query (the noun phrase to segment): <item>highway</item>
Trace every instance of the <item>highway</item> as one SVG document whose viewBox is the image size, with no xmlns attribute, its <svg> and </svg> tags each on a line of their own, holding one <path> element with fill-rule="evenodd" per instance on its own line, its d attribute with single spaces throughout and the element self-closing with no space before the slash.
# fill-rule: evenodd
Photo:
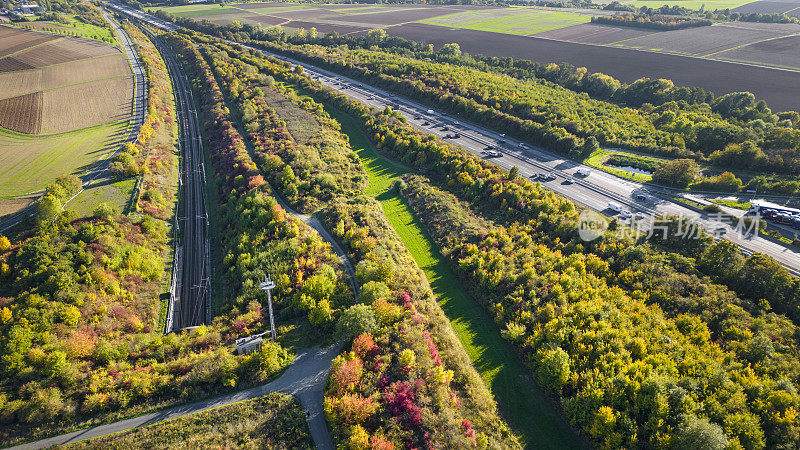
<svg viewBox="0 0 800 450">
<path fill-rule="evenodd" d="M 745 235 L 737 231 L 735 226 L 694 210 L 651 191 L 641 184 L 625 180 L 580 164 L 545 150 L 502 135 L 490 129 L 432 110 L 427 106 L 392 93 L 288 57 L 263 50 L 256 49 L 267 55 L 302 66 L 307 74 L 330 87 L 346 93 L 353 98 L 380 109 L 392 105 L 400 105 L 398 109 L 412 125 L 425 132 L 444 137 L 448 134 L 459 133 L 460 137 L 449 141 L 481 157 L 486 157 L 482 153 L 490 144 L 503 153 L 501 157 L 491 158 L 492 162 L 507 169 L 517 165 L 520 175 L 527 177 L 543 172 L 555 172 L 556 180 L 543 183 L 544 187 L 589 208 L 610 216 L 615 214 L 609 208 L 609 203 L 618 203 L 634 214 L 640 211 L 645 217 L 642 222 L 646 226 L 664 215 L 680 216 L 697 222 L 710 232 L 716 232 L 720 237 L 737 243 L 745 254 L 763 253 L 771 256 L 796 275 L 800 275 L 800 251 L 793 249 L 756 235 Z M 175 30 L 180 27 L 140 11 L 114 5 L 140 19 L 168 30 Z M 591 171 L 588 177 L 576 177 L 579 167 Z M 646 201 L 636 201 L 638 193 L 646 196 Z"/>
<path fill-rule="evenodd" d="M 177 220 L 178 228 L 176 235 L 180 236 L 180 243 L 176 238 L 176 273 L 172 276 L 176 279 L 169 306 L 165 331 L 170 332 L 210 322 L 210 242 L 208 236 L 208 218 L 205 201 L 204 188 L 206 178 L 204 169 L 201 138 L 194 101 L 186 79 L 172 51 L 155 36 L 147 30 L 143 29 L 159 50 L 167 66 L 172 82 L 177 109 L 177 117 L 180 128 L 180 145 L 183 164 L 181 171 L 182 196 L 181 201 L 183 213 Z"/>
</svg>

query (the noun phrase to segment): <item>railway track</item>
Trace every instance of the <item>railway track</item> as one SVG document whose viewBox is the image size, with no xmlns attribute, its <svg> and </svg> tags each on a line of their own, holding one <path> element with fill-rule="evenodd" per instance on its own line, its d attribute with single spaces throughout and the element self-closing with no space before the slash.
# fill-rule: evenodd
<svg viewBox="0 0 800 450">
<path fill-rule="evenodd" d="M 166 333 L 200 325 L 210 322 L 210 245 L 208 229 L 209 225 L 204 189 L 206 179 L 203 161 L 202 143 L 193 96 L 180 66 L 171 50 L 161 42 L 159 38 L 145 28 L 140 26 L 160 52 L 166 64 L 171 78 L 176 104 L 177 117 L 180 128 L 180 145 L 182 158 L 181 177 L 182 193 L 180 202 L 182 210 L 176 221 L 176 260 L 171 291 L 171 296 L 165 327 Z"/>
</svg>

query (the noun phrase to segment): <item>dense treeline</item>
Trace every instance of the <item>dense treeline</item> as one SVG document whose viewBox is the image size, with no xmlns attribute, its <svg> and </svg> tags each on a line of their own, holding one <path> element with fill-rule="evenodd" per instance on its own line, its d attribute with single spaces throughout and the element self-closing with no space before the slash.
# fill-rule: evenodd
<svg viewBox="0 0 800 450">
<path fill-rule="evenodd" d="M 70 211 L 63 211 L 63 202 L 81 187 L 75 176 L 61 178 L 48 187 L 37 212 L 38 228 L 15 239 L 14 244 L 0 237 L 0 372 L 4 376 L 0 385 L 0 441 L 6 444 L 39 437 L 81 424 L 88 425 L 207 395 L 243 384 L 264 381 L 291 362 L 291 355 L 277 344 L 249 356 L 232 356 L 229 346 L 234 338 L 265 328 L 260 303 L 263 293 L 252 282 L 262 276 L 254 273 L 247 290 L 211 326 L 199 328 L 190 333 L 163 335 L 161 322 L 169 239 L 161 208 L 143 208 L 139 220 L 119 215 L 106 204 L 99 205 L 93 216 L 78 218 Z M 294 222 L 273 222 L 272 229 L 281 239 L 259 241 L 257 257 L 280 263 L 270 267 L 275 276 L 311 271 L 312 265 L 295 267 L 295 257 L 319 263 L 340 264 L 329 248 Z M 172 103 L 164 96 L 161 108 L 152 108 L 147 123 L 155 124 L 175 115 Z M 157 155 L 163 150 L 152 147 L 164 143 L 151 139 L 140 139 L 135 145 L 146 155 Z M 153 83 L 169 85 L 165 71 L 149 71 L 152 92 L 161 92 Z M 246 217 L 248 209 L 233 213 Z M 281 211 L 268 211 L 280 216 Z"/>
<path fill-rule="evenodd" d="M 333 191 L 335 195 L 320 213 L 323 223 L 349 249 L 361 289 L 357 304 L 325 313 L 330 306 L 311 295 L 300 295 L 300 303 L 311 310 L 312 323 L 318 314 L 335 323 L 335 335 L 349 342 L 356 337 L 351 350 L 336 359 L 326 394 L 325 411 L 339 442 L 356 447 L 426 446 L 459 447 L 479 444 L 493 447 L 519 447 L 516 439 L 497 415 L 495 404 L 451 330 L 423 275 L 375 201 L 354 194 L 365 187 L 361 162 L 345 166 L 351 180 L 337 180 L 337 187 L 356 182 L 352 187 Z M 353 152 L 344 138 L 330 133 L 339 129 L 319 104 L 308 98 L 300 98 L 291 85 L 299 85 L 313 93 L 335 93 L 281 63 L 232 47 L 195 36 L 195 41 L 202 43 L 200 52 L 180 37 L 182 52 L 202 67 L 207 62 L 199 60 L 201 52 L 225 82 L 220 85 L 228 99 L 246 97 L 252 103 L 234 102 L 242 118 L 249 104 L 263 104 L 260 110 L 268 114 L 272 128 L 256 120 L 245 122 L 253 152 L 262 161 L 258 164 L 268 172 L 272 170 L 267 161 L 283 162 L 285 169 L 294 158 L 291 152 L 275 151 L 268 157 L 261 156 L 274 148 L 274 138 L 265 139 L 262 129 L 282 128 L 284 145 L 302 142 L 297 133 L 322 124 L 329 129 L 326 136 L 342 146 L 336 151 L 346 155 Z M 295 177 L 301 183 L 309 182 L 326 162 L 309 157 Z M 304 116 L 306 127 L 293 127 L 290 122 L 298 117 L 283 118 L 280 113 L 300 116 L 299 105 L 313 117 Z M 318 194 L 307 190 L 297 190 L 297 204 L 312 205 L 305 197 Z M 222 91 L 215 89 L 204 94 L 222 105 Z M 294 179 L 279 179 L 284 189 L 296 183 Z M 202 76 L 210 84 L 214 74 L 207 68 Z M 363 104 L 351 103 L 353 108 L 371 111 Z M 274 77 L 291 84 L 277 86 Z"/>
<path fill-rule="evenodd" d="M 273 50 L 287 53 L 294 57 L 403 94 L 573 158 L 583 158 L 599 145 L 623 148 L 672 157 L 690 158 L 703 162 L 709 161 L 710 155 L 731 145 L 755 145 L 767 156 L 755 170 L 795 176 L 790 168 L 800 163 L 798 117 L 796 112 L 773 114 L 766 104 L 749 93 L 731 93 L 718 97 L 700 88 L 675 87 L 670 80 L 640 79 L 626 86 L 609 76 L 564 64 L 541 64 L 509 58 L 462 55 L 456 44 L 449 44 L 438 50 L 400 38 L 388 37 L 379 29 L 362 36 L 339 37 L 336 33 L 322 37 L 307 33 L 291 36 L 275 28 L 263 30 L 240 24 L 225 26 L 174 17 L 159 10 L 161 16 L 206 33 L 241 41 L 255 41 Z"/>
<path fill-rule="evenodd" d="M 273 186 L 278 186 L 284 199 L 305 212 L 312 212 L 338 195 L 351 196 L 361 192 L 366 187 L 367 177 L 359 160 L 339 130 L 339 124 L 325 114 L 320 105 L 300 99 L 295 92 L 276 83 L 269 76 L 259 72 L 259 65 L 265 64 L 254 58 L 230 58 L 227 53 L 237 53 L 228 46 L 211 47 L 205 46 L 201 50 L 209 60 L 217 77 L 222 80 L 227 95 L 236 105 L 261 170 Z M 283 115 L 279 117 L 274 109 L 269 106 L 270 101 L 283 104 Z"/>
<path fill-rule="evenodd" d="M 645 245 L 623 245 L 612 237 L 595 246 L 596 254 L 579 251 L 577 246 L 543 232 L 540 220 L 502 226 L 476 216 L 453 195 L 433 187 L 423 177 L 406 176 L 402 193 L 455 269 L 495 318 L 505 337 L 518 345 L 542 385 L 561 398 L 567 414 L 603 447 L 685 447 L 690 444 L 702 448 L 770 448 L 795 446 L 800 436 L 794 414 L 800 400 L 795 386 L 800 370 L 794 324 L 749 302 L 687 269 L 695 261 L 681 256 L 655 253 Z M 707 258 L 698 258 L 698 264 L 710 264 L 723 269 L 727 258 L 741 257 L 733 245 L 724 242 L 711 247 Z"/>
<path fill-rule="evenodd" d="M 658 8 L 652 8 L 647 6 L 643 6 L 638 8 L 633 4 L 629 3 L 621 3 L 616 0 L 612 2 L 602 6 L 602 10 L 623 11 L 645 16 L 660 15 L 681 16 L 701 19 L 723 21 L 740 21 L 770 23 L 798 23 L 799 19 L 794 17 L 790 17 L 785 14 L 755 13 L 744 13 L 733 11 L 729 8 L 712 10 L 706 10 L 704 3 L 698 10 L 694 10 L 678 5 L 663 5 Z"/>
<path fill-rule="evenodd" d="M 680 17 L 665 15 L 653 15 L 624 13 L 611 16 L 593 16 L 590 22 L 603 24 L 653 29 L 661 31 L 667 31 L 707 26 L 711 26 L 713 22 L 707 19 L 696 19 L 685 17 Z"/>
</svg>

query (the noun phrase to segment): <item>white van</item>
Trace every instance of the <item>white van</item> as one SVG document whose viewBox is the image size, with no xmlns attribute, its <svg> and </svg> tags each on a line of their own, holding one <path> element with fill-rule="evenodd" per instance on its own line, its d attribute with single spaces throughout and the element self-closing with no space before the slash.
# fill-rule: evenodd
<svg viewBox="0 0 800 450">
<path fill-rule="evenodd" d="M 621 212 L 623 208 L 623 206 L 622 205 L 615 202 L 609 202 L 608 205 L 608 209 L 609 209 L 617 213 Z"/>
<path fill-rule="evenodd" d="M 591 171 L 587 168 L 579 168 L 576 172 L 577 175 L 580 176 L 585 177 L 589 176 L 590 172 Z"/>
</svg>

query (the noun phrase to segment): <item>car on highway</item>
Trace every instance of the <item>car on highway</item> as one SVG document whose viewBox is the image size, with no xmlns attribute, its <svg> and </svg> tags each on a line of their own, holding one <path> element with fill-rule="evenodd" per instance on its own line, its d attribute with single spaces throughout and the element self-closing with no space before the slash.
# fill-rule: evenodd
<svg viewBox="0 0 800 450">
<path fill-rule="evenodd" d="M 502 155 L 502 153 L 496 150 L 491 150 L 483 152 L 487 157 L 501 157 Z"/>
<path fill-rule="evenodd" d="M 460 125 L 460 122 L 459 121 L 455 121 L 452 123 L 456 126 Z"/>
<path fill-rule="evenodd" d="M 609 209 L 617 213 L 619 213 L 624 210 L 623 209 L 622 205 L 618 203 L 614 202 L 609 202 L 608 205 L 608 209 Z"/>
<path fill-rule="evenodd" d="M 636 212 L 634 215 L 635 219 L 640 220 L 644 219 L 645 215 L 644 213 L 640 212 Z"/>
<path fill-rule="evenodd" d="M 461 135 L 458 133 L 454 133 L 453 136 L 454 140 L 455 139 L 461 138 Z"/>
<path fill-rule="evenodd" d="M 433 114 L 435 113 L 434 110 L 430 109 L 429 108 L 426 112 L 428 113 L 426 114 Z"/>
<path fill-rule="evenodd" d="M 621 210 L 619 213 L 619 217 L 623 219 L 628 219 L 632 217 L 632 213 L 630 211 L 626 210 Z"/>
<path fill-rule="evenodd" d="M 567 184 L 571 184 L 575 181 L 572 177 L 568 177 L 565 179 L 565 183 Z"/>
<path fill-rule="evenodd" d="M 441 129 L 441 131 L 449 131 L 449 127 L 447 126 L 443 126 Z"/>
<path fill-rule="evenodd" d="M 576 175 L 579 176 L 585 177 L 589 176 L 591 172 L 590 171 L 588 168 L 580 168 L 576 171 Z"/>
<path fill-rule="evenodd" d="M 634 198 L 638 201 L 643 202 L 647 201 L 648 198 L 645 194 L 637 193 Z"/>
</svg>

